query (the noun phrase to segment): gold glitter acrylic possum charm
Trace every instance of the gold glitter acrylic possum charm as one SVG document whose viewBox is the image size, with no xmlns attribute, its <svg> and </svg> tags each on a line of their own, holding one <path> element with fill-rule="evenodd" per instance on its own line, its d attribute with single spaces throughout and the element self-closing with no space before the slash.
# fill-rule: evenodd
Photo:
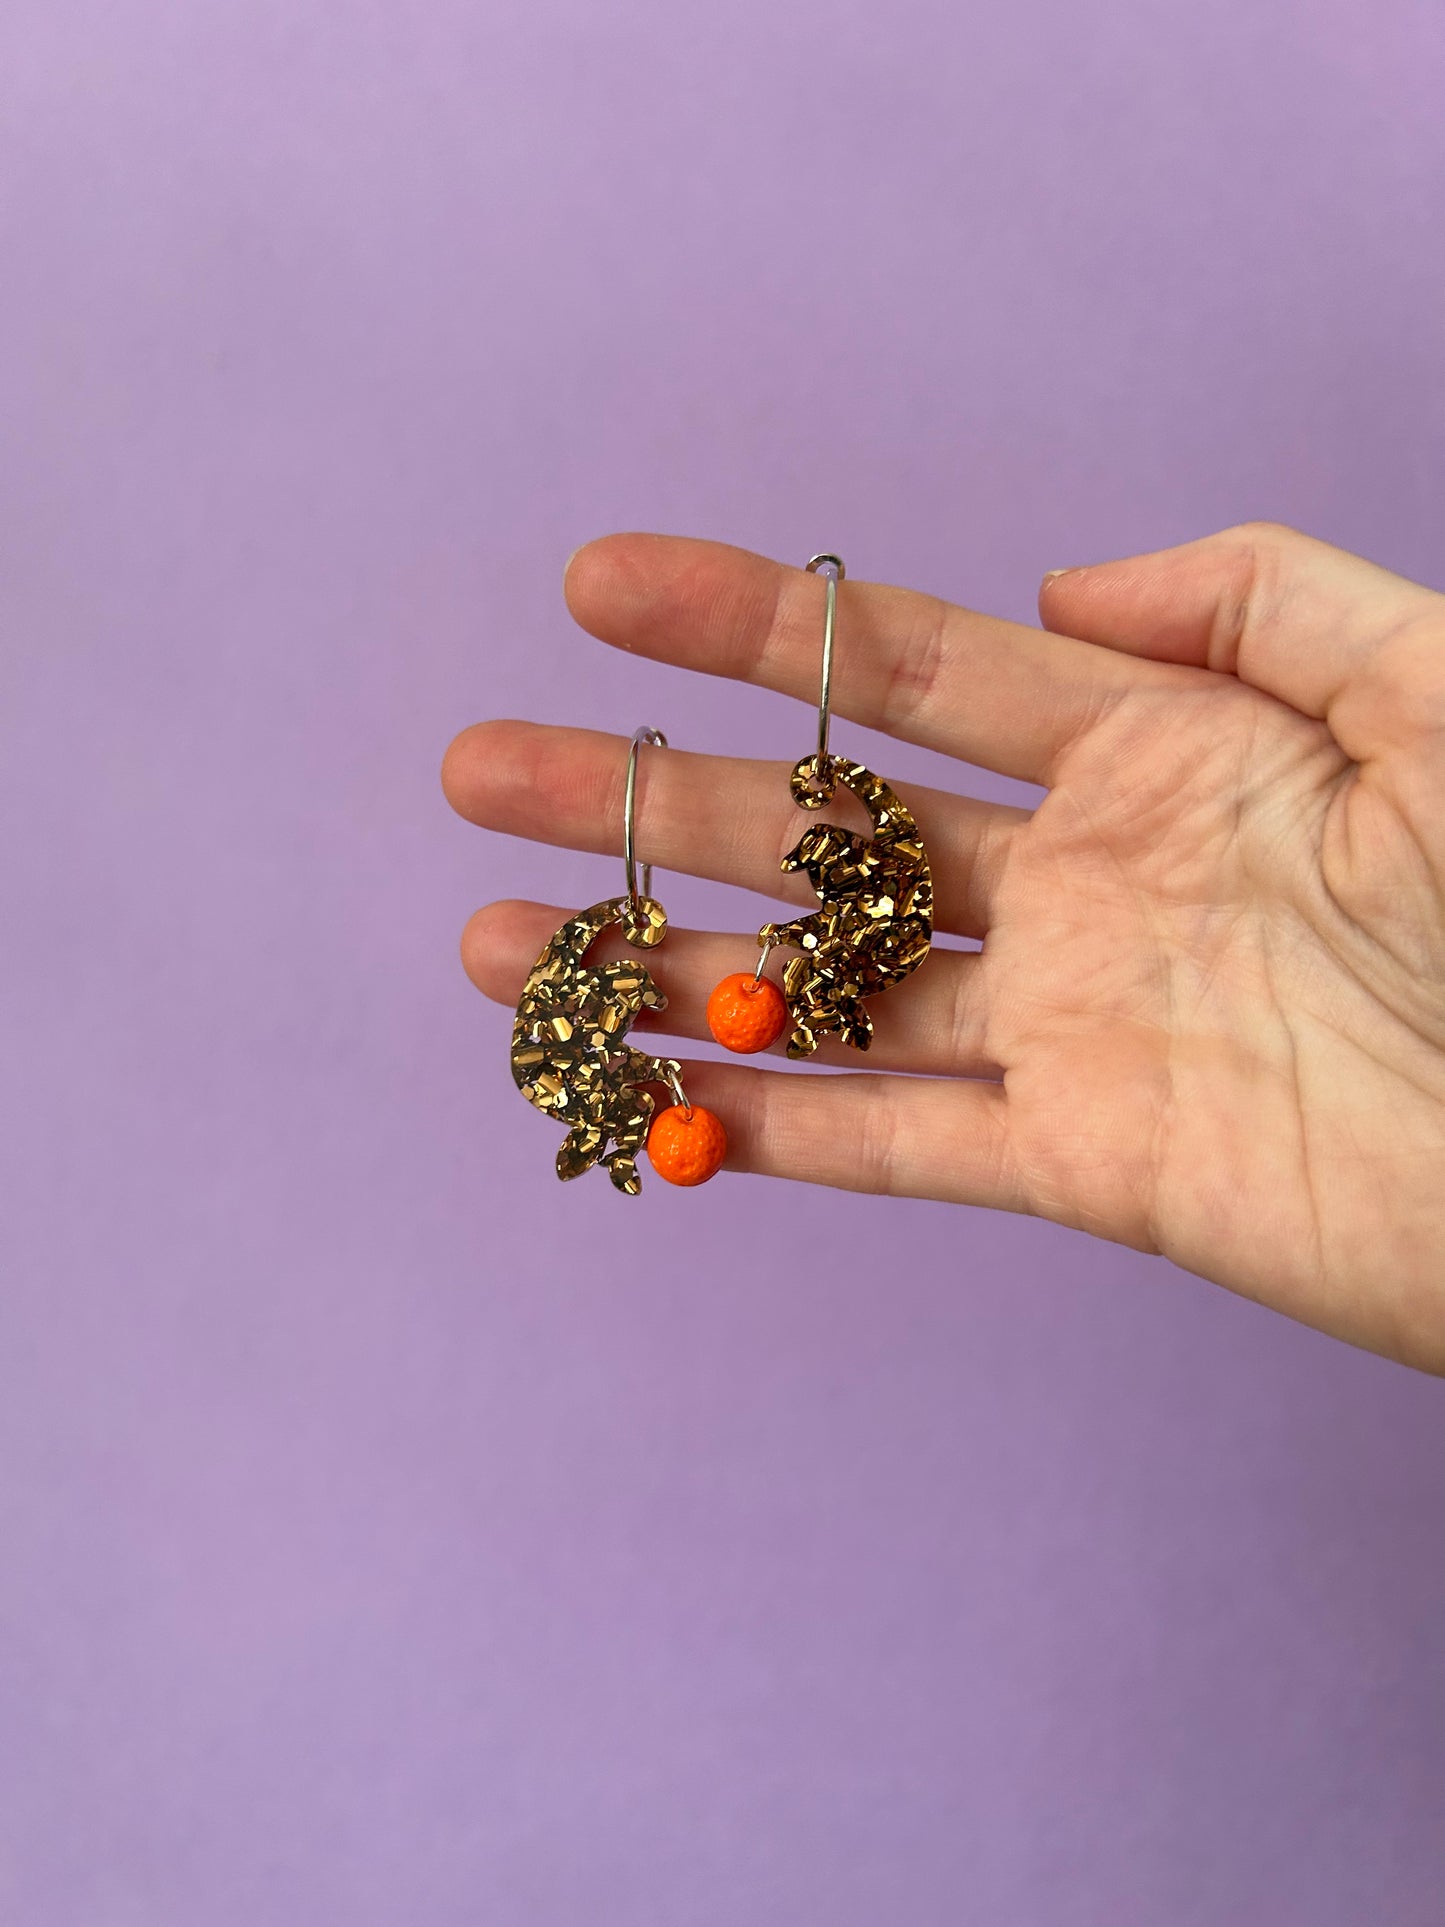
<svg viewBox="0 0 1445 1927">
<path fill-rule="evenodd" d="M 635 1158 L 646 1144 L 657 1173 L 675 1184 L 696 1185 L 715 1175 L 727 1150 L 723 1127 L 711 1113 L 688 1103 L 676 1060 L 655 1058 L 626 1044 L 627 1033 L 640 1012 L 665 1010 L 666 1000 L 642 960 L 587 961 L 586 951 L 603 932 L 615 927 L 629 946 L 650 951 L 663 941 L 668 927 L 664 908 L 651 894 L 651 866 L 635 862 L 636 777 L 639 752 L 644 743 L 666 749 L 666 738 L 647 727 L 634 734 L 629 750 L 624 803 L 624 857 L 628 892 L 579 912 L 555 933 L 529 974 L 516 1010 L 510 1058 L 515 1082 L 530 1104 L 569 1127 L 555 1162 L 559 1179 L 572 1179 L 600 1163 L 619 1192 L 636 1196 L 642 1185 Z M 649 1084 L 670 1088 L 677 1102 L 656 1116 Z"/>
<path fill-rule="evenodd" d="M 806 1058 L 829 1035 L 862 1052 L 871 1045 L 874 1024 L 863 1002 L 902 981 L 922 964 L 931 946 L 933 900 L 929 864 L 913 816 L 888 784 L 862 765 L 829 753 L 831 690 L 838 585 L 846 575 L 841 557 L 825 554 L 809 559 L 807 571 L 824 575 L 826 591 L 817 752 L 797 762 L 789 782 L 794 801 L 803 810 L 816 811 L 832 801 L 840 784 L 857 798 L 871 818 L 872 834 L 866 837 L 828 822 L 809 827 L 781 864 L 783 872 L 806 872 L 822 907 L 790 922 L 764 924 L 757 937 L 762 952 L 752 983 L 770 989 L 762 973 L 773 947 L 799 950 L 784 966 L 782 989 L 787 1008 L 788 1056 Z M 763 1047 L 781 1032 L 742 1022 L 734 1014 L 748 993 L 746 979 L 729 978 L 714 992 L 708 1011 L 716 1039 L 730 1049 L 752 1051 Z"/>
</svg>

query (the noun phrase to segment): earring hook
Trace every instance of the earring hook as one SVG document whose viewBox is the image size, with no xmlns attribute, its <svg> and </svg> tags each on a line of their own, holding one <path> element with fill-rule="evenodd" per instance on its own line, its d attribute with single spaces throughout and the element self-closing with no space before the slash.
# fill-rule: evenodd
<svg viewBox="0 0 1445 1927">
<path fill-rule="evenodd" d="M 827 587 L 819 710 L 819 719 L 816 773 L 818 782 L 826 784 L 829 762 L 829 729 L 831 713 L 831 691 L 837 594 L 838 584 L 845 578 L 846 572 L 842 558 L 836 555 L 825 553 L 813 556 L 806 564 L 807 573 L 823 573 Z"/>
<path fill-rule="evenodd" d="M 635 853 L 636 776 L 640 749 L 644 744 L 664 749 L 668 747 L 665 734 L 645 725 L 634 732 L 629 747 L 624 800 L 624 858 L 629 902 L 634 912 L 638 911 L 643 900 L 651 898 L 652 866 L 648 862 L 641 865 L 641 894 L 637 888 L 638 872 Z"/>
</svg>

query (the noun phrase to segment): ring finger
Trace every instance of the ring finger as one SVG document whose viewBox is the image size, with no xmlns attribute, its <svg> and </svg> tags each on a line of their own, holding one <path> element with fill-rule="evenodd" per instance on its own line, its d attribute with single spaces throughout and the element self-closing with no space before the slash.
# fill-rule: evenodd
<svg viewBox="0 0 1445 1927">
<path fill-rule="evenodd" d="M 998 1076 L 984 1051 L 981 953 L 935 950 L 917 974 L 868 1005 L 875 1024 L 874 1042 L 866 1061 L 871 1068 L 956 1076 Z M 647 967 L 668 1001 L 668 1011 L 656 1017 L 643 1013 L 634 1028 L 692 1039 L 709 1037 L 705 1008 L 710 992 L 722 976 L 750 968 L 758 954 L 750 936 L 671 929 L 660 948 L 648 954 Z M 515 1004 L 536 958 L 569 913 L 562 908 L 509 900 L 488 906 L 472 916 L 463 935 L 462 956 L 469 977 L 486 996 L 502 1004 Z M 859 1054 L 827 1042 L 812 1062 L 859 1065 Z M 600 941 L 594 954 L 637 956 L 614 937 Z"/>
</svg>

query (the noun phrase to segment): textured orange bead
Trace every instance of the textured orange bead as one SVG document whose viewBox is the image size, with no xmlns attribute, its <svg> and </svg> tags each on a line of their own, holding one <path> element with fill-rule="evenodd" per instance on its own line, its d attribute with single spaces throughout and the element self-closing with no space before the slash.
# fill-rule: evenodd
<svg viewBox="0 0 1445 1927">
<path fill-rule="evenodd" d="M 755 983 L 752 972 L 731 974 L 719 982 L 709 997 L 706 1009 L 707 1022 L 714 1038 L 728 1050 L 741 1054 L 752 1054 L 766 1049 L 781 1035 L 788 1022 L 788 1008 L 781 990 L 767 977 Z"/>
<path fill-rule="evenodd" d="M 723 1125 L 713 1113 L 699 1106 L 674 1105 L 656 1114 L 650 1127 L 647 1144 L 649 1158 L 657 1174 L 670 1183 L 684 1187 L 700 1185 L 715 1175 L 726 1157 L 727 1139 Z"/>
</svg>

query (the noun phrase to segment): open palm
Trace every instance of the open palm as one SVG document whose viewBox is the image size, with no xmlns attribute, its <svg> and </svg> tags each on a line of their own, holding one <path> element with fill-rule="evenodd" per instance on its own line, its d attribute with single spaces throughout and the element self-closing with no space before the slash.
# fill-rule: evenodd
<svg viewBox="0 0 1445 1927">
<path fill-rule="evenodd" d="M 1051 575 L 1040 594 L 1044 631 L 1000 621 L 909 592 L 850 581 L 840 591 L 835 713 L 1047 788 L 1034 812 L 904 785 L 931 856 L 938 929 L 985 940 L 976 953 L 937 949 L 916 976 L 870 1005 L 877 1031 L 866 1073 L 820 1078 L 710 1062 L 688 1067 L 688 1090 L 726 1120 L 733 1167 L 816 1182 L 1029 1211 L 1153 1252 L 1358 1344 L 1445 1371 L 1445 597 L 1287 529 L 1255 524 L 1157 555 Z M 813 576 L 716 543 L 628 535 L 590 544 L 569 565 L 567 599 L 585 629 L 630 651 L 814 699 L 824 586 Z M 488 722 L 463 733 L 449 751 L 443 777 L 455 807 L 487 826 L 588 851 L 620 852 L 625 744 L 594 732 Z M 799 831 L 782 764 L 650 752 L 639 789 L 648 858 L 803 904 L 812 894 L 777 868 Z M 650 964 L 671 1005 L 657 1024 L 680 1036 L 704 1036 L 707 991 L 753 954 L 753 936 L 673 932 Z M 477 913 L 463 939 L 466 968 L 485 993 L 511 1003 L 563 908 L 504 902 Z"/>
</svg>

